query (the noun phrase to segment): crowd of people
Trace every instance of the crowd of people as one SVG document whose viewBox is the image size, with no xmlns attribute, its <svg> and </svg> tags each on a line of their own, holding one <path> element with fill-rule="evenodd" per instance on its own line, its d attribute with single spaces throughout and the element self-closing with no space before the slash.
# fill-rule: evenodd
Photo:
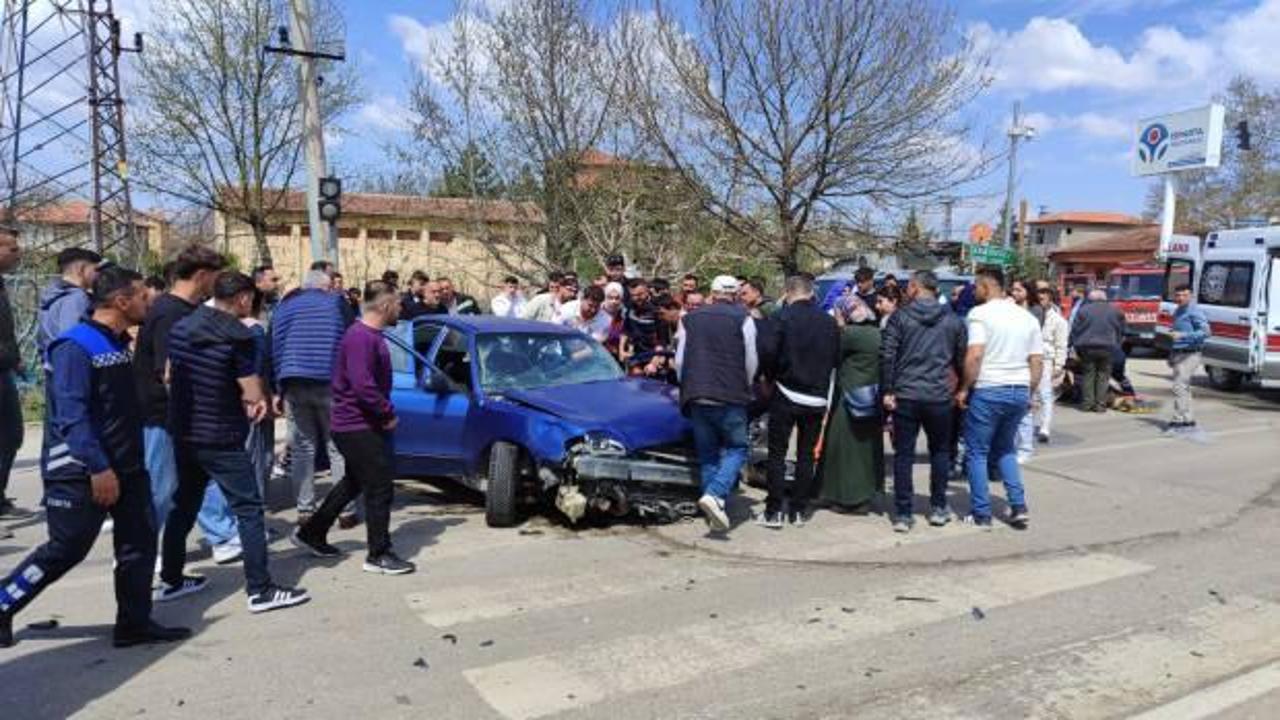
<svg viewBox="0 0 1280 720">
<path fill-rule="evenodd" d="M 46 407 L 40 462 L 49 537 L 0 581 L 0 647 L 13 644 L 12 617 L 86 556 L 104 524 L 113 526 L 117 612 L 114 640 L 118 647 L 181 639 L 190 633 L 151 620 L 152 603 L 172 602 L 207 589 L 207 578 L 186 572 L 188 537 L 197 524 L 217 563 L 242 562 L 248 610 L 255 613 L 297 606 L 311 599 L 306 590 L 280 585 L 270 574 L 264 500 L 271 477 L 287 477 L 298 520 L 289 539 L 312 555 L 329 559 L 343 554 L 326 540 L 331 527 L 366 524 L 365 571 L 392 576 L 414 572 L 415 566 L 394 553 L 389 526 L 394 474 L 390 437 L 398 422 L 391 399 L 392 369 L 382 330 L 403 320 L 434 314 L 481 314 L 481 304 L 445 278 L 413 272 L 404 288 L 391 270 L 353 295 L 330 263 L 315 262 L 297 288 L 282 294 L 279 275 L 269 265 L 238 273 L 212 248 L 186 247 L 158 276 L 145 278 L 79 247 L 58 254 L 59 276 L 40 297 L 38 337 Z M 770 529 L 803 526 L 816 506 L 852 513 L 868 513 L 885 485 L 885 434 L 894 448 L 890 516 L 894 531 L 911 532 L 915 510 L 912 472 L 917 437 L 926 434 L 930 463 L 929 524 L 940 527 L 953 519 L 945 490 L 961 457 L 969 485 L 969 523 L 989 528 L 996 514 L 987 489 L 994 473 L 1006 486 L 1005 522 L 1025 529 L 1030 516 L 1019 465 L 1051 437 L 1054 403 L 1071 355 L 1079 357 L 1083 410 L 1100 411 L 1125 327 L 1104 296 L 1076 304 L 1066 319 L 1051 286 L 1006 281 L 1001 270 L 988 269 L 943 303 L 936 275 L 917 271 L 903 287 L 892 276 L 879 284 L 867 268 L 819 299 L 810 274 L 786 277 L 783 298 L 771 299 L 761 279 L 717 275 L 706 288 L 693 273 L 678 282 L 627 277 L 624 259 L 615 256 L 585 289 L 574 272 L 551 272 L 544 287 L 527 298 L 517 277 L 506 278 L 488 306 L 492 315 L 564 324 L 598 340 L 627 372 L 677 384 L 692 430 L 703 492 L 697 504 L 714 529 L 730 529 L 726 503 L 750 457 L 752 423 L 767 417 L 767 500 L 756 521 Z M 23 431 L 14 377 L 23 371 L 7 295 L 0 283 L 0 516 L 22 513 L 3 493 Z M 1171 431 L 1194 425 L 1188 388 L 1208 327 L 1182 287 L 1173 326 L 1175 411 Z M 0 231 L 0 273 L 16 265 L 19 251 L 14 234 Z M 287 451 L 276 459 L 275 418 L 287 418 Z M 326 464 L 333 484 L 319 499 L 314 480 Z M 794 482 L 787 483 L 788 459 L 794 452 Z"/>
</svg>

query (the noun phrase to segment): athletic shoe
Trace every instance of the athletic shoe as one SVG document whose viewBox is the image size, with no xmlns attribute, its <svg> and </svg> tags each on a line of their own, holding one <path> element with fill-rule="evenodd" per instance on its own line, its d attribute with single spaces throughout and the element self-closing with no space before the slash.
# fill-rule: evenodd
<svg viewBox="0 0 1280 720">
<path fill-rule="evenodd" d="M 940 508 L 932 508 L 928 516 L 928 523 L 934 527 L 941 527 L 947 525 L 951 519 L 951 512 L 946 507 Z"/>
<path fill-rule="evenodd" d="M 12 626 L 13 622 L 13 616 L 6 613 L 0 613 L 0 648 L 7 648 L 12 647 L 15 643 Z"/>
<path fill-rule="evenodd" d="M 1029 524 L 1029 511 L 1024 507 L 1016 507 L 1011 509 L 1007 519 L 1008 524 L 1017 529 L 1026 529 Z"/>
<path fill-rule="evenodd" d="M 727 531 L 730 527 L 730 521 L 725 510 L 723 501 L 713 496 L 704 494 L 698 501 L 698 505 L 712 529 L 720 531 Z"/>
<path fill-rule="evenodd" d="M 223 565 L 235 562 L 241 558 L 243 554 L 243 549 L 238 537 L 229 541 L 212 546 L 212 555 L 216 564 Z"/>
<path fill-rule="evenodd" d="M 904 516 L 900 515 L 895 517 L 892 523 L 892 528 L 895 533 L 910 533 L 914 523 L 909 516 Z"/>
<path fill-rule="evenodd" d="M 972 515 L 968 515 L 963 518 L 962 523 L 966 525 L 972 526 L 985 531 L 990 531 L 994 528 L 990 517 L 976 517 Z"/>
<path fill-rule="evenodd" d="M 113 646 L 117 648 L 125 648 L 140 645 L 173 642 L 186 639 L 192 635 L 191 629 L 184 627 L 165 627 L 151 621 L 146 628 L 139 630 L 122 630 L 117 627 L 113 633 Z"/>
<path fill-rule="evenodd" d="M 757 516 L 756 523 L 763 527 L 771 529 L 781 529 L 784 525 L 784 520 L 783 515 L 780 511 L 767 512 L 767 511 Z"/>
<path fill-rule="evenodd" d="M 788 524 L 796 528 L 800 528 L 804 527 L 807 521 L 807 511 L 794 511 L 794 510 L 787 513 L 787 520 Z"/>
<path fill-rule="evenodd" d="M 303 604 L 309 601 L 310 597 L 304 589 L 282 587 L 271 585 L 262 592 L 248 597 L 248 610 L 253 613 L 261 613 L 283 608 L 287 608 Z"/>
<path fill-rule="evenodd" d="M 363 565 L 363 571 L 372 573 L 390 575 L 399 575 L 413 573 L 416 569 L 415 564 L 400 558 L 392 552 L 388 551 L 379 556 L 367 558 Z"/>
<path fill-rule="evenodd" d="M 168 602 L 202 591 L 207 587 L 208 579 L 202 576 L 184 576 L 179 584 L 172 585 L 162 580 L 159 585 L 153 592 L 153 602 Z"/>
<path fill-rule="evenodd" d="M 332 558 L 342 556 L 342 551 L 324 540 L 314 540 L 307 538 L 302 535 L 301 528 L 295 528 L 290 537 L 290 539 L 295 546 L 308 551 L 312 555 L 319 558 Z"/>
</svg>

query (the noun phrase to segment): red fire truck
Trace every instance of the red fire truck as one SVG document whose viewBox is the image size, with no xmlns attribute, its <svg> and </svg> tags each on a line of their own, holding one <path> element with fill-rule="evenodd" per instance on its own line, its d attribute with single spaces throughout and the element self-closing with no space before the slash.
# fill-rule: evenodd
<svg viewBox="0 0 1280 720">
<path fill-rule="evenodd" d="M 1151 347 L 1155 345 L 1155 332 L 1164 286 L 1164 268 L 1154 263 L 1126 263 L 1118 266 L 1109 273 L 1107 281 L 1108 299 L 1124 313 L 1126 321 L 1125 351 L 1136 346 Z"/>
</svg>

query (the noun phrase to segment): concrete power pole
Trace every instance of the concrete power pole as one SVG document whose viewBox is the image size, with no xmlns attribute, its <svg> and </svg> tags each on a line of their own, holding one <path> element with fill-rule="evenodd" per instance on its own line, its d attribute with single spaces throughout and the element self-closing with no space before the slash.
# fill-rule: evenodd
<svg viewBox="0 0 1280 720">
<path fill-rule="evenodd" d="M 336 227 L 322 220 L 319 208 L 319 179 L 326 175 L 327 166 L 320 109 L 312 19 L 310 0 L 290 0 L 290 31 L 298 50 L 303 116 L 307 186 L 306 194 L 312 260 L 328 259 L 337 268 L 339 260 Z"/>
<path fill-rule="evenodd" d="M 1018 144 L 1020 140 L 1031 140 L 1035 134 L 1035 129 L 1021 124 L 1021 109 L 1020 102 L 1014 102 L 1012 124 L 1008 133 L 1010 144 L 1007 182 L 1003 216 L 1005 235 L 1002 241 L 1007 249 L 1013 246 L 1013 212 Z"/>
</svg>

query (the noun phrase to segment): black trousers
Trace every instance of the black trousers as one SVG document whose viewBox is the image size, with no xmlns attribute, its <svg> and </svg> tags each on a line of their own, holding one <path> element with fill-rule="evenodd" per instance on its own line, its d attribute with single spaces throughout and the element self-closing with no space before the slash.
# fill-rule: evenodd
<svg viewBox="0 0 1280 720">
<path fill-rule="evenodd" d="M 813 494 L 814 461 L 815 449 L 826 408 L 812 408 L 794 403 L 778 390 L 773 397 L 769 411 L 767 474 L 768 493 L 765 512 L 781 512 L 786 494 L 785 479 L 786 461 L 793 429 L 797 432 L 795 479 L 791 495 L 790 510 L 794 512 L 804 512 Z"/>
<path fill-rule="evenodd" d="M 89 483 L 85 481 L 70 483 L 50 483 L 46 488 L 48 541 L 38 547 L 0 582 L 0 613 L 14 615 L 85 558 L 99 535 L 103 523 L 109 514 L 114 522 L 113 538 L 115 559 L 114 582 L 117 608 L 116 628 L 123 631 L 143 629 L 149 625 L 152 607 L 151 584 L 156 554 L 156 532 L 152 519 L 150 481 L 145 472 L 120 477 L 120 495 L 116 504 L 108 509 L 93 503 Z"/>
<path fill-rule="evenodd" d="M 1112 371 L 1113 358 L 1111 350 L 1106 348 L 1080 348 L 1078 352 L 1084 376 L 1082 385 L 1083 399 L 1082 410 L 1089 411 L 1106 409 Z"/>
<path fill-rule="evenodd" d="M 318 509 L 299 533 L 310 540 L 323 539 L 346 505 L 363 492 L 365 502 L 368 554 L 371 559 L 391 550 L 389 526 L 394 487 L 393 483 L 394 475 L 389 434 L 368 430 L 349 432 L 333 432 L 331 436 L 346 463 L 345 473 L 341 481 L 331 489 Z"/>
<path fill-rule="evenodd" d="M 950 472 L 953 421 L 952 404 L 950 400 L 938 402 L 923 402 L 899 398 L 893 416 L 894 432 L 894 482 L 895 512 L 902 517 L 912 513 L 914 492 L 913 475 L 916 441 L 921 428 L 925 431 L 930 459 L 930 502 L 932 509 L 947 507 L 946 491 Z"/>
</svg>

